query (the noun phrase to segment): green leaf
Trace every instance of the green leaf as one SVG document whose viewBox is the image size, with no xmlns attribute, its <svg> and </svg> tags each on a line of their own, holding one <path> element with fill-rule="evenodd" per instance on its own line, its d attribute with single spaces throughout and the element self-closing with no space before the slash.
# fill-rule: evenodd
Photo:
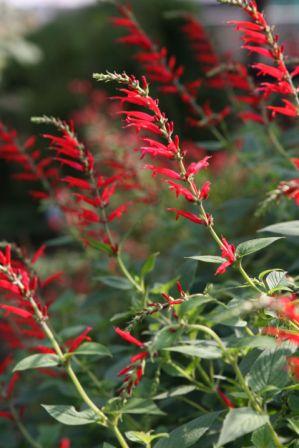
<svg viewBox="0 0 299 448">
<path fill-rule="evenodd" d="M 72 426 L 79 425 L 83 425 L 95 423 L 98 421 L 98 417 L 92 409 L 87 409 L 83 411 L 77 411 L 74 406 L 64 405 L 46 405 L 42 404 L 41 406 L 56 420 L 63 424 Z"/>
<path fill-rule="evenodd" d="M 219 256 L 201 255 L 196 255 L 192 256 L 186 257 L 187 258 L 199 261 L 210 263 L 220 264 L 226 261 L 225 259 Z"/>
<path fill-rule="evenodd" d="M 174 430 L 169 434 L 169 438 L 158 441 L 153 448 L 188 448 L 194 445 L 211 427 L 217 418 L 220 413 L 218 412 L 212 412 L 199 417 L 179 427 Z"/>
<path fill-rule="evenodd" d="M 182 333 L 182 329 L 179 329 L 174 332 L 170 331 L 170 329 L 168 328 L 163 328 L 157 332 L 154 337 L 149 347 L 149 350 L 153 353 L 167 347 L 171 347 L 175 345 L 180 337 Z"/>
<path fill-rule="evenodd" d="M 153 270 L 155 266 L 157 257 L 159 254 L 159 252 L 158 252 L 150 255 L 142 267 L 141 272 L 141 278 L 143 278 Z"/>
<path fill-rule="evenodd" d="M 149 399 L 139 398 L 132 398 L 122 407 L 121 412 L 123 414 L 138 414 L 159 415 L 165 415 L 165 413 L 159 409 L 153 401 Z"/>
<path fill-rule="evenodd" d="M 117 276 L 99 276 L 95 279 L 100 281 L 104 284 L 111 287 L 116 289 L 127 290 L 132 289 L 132 284 L 125 278 Z"/>
<path fill-rule="evenodd" d="M 214 359 L 221 358 L 222 354 L 220 349 L 217 347 L 213 341 L 206 341 L 204 340 L 199 343 L 194 344 L 190 345 L 186 345 L 176 346 L 163 349 L 166 350 L 181 353 L 187 356 L 196 357 L 206 359 Z"/>
<path fill-rule="evenodd" d="M 155 283 L 150 291 L 152 294 L 156 294 L 159 295 L 163 293 L 168 293 L 170 289 L 174 286 L 179 279 L 179 277 L 176 277 L 165 283 Z"/>
<path fill-rule="evenodd" d="M 35 354 L 27 357 L 23 359 L 19 362 L 16 365 L 13 370 L 13 372 L 17 371 L 21 371 L 29 369 L 33 369 L 46 367 L 50 367 L 57 366 L 59 363 L 59 359 L 57 355 L 53 354 Z"/>
<path fill-rule="evenodd" d="M 273 271 L 267 275 L 266 280 L 267 285 L 269 289 L 270 290 L 271 290 L 280 286 L 285 282 L 287 272 L 279 270 L 279 271 L 273 270 L 275 271 Z"/>
<path fill-rule="evenodd" d="M 257 335 L 253 336 L 243 336 L 238 338 L 234 337 L 228 339 L 229 345 L 231 347 L 241 348 L 243 347 L 250 348 L 271 349 L 275 349 L 277 346 L 275 339 L 273 337 L 261 335 Z"/>
<path fill-rule="evenodd" d="M 271 225 L 263 228 L 258 231 L 260 232 L 267 232 L 276 233 L 288 236 L 299 236 L 299 220 L 294 220 L 296 221 L 291 221 L 283 222 Z"/>
<path fill-rule="evenodd" d="M 155 396 L 154 399 L 157 400 L 161 400 L 174 397 L 185 395 L 196 390 L 196 386 L 190 385 L 183 385 L 185 386 L 180 386 L 176 388 L 169 391 L 167 391 Z"/>
<path fill-rule="evenodd" d="M 248 407 L 243 407 L 230 410 L 226 416 L 223 423 L 218 441 L 216 446 L 220 447 L 241 437 L 246 434 L 250 433 L 254 431 L 267 423 L 268 419 L 268 415 L 261 415 L 256 412 Z"/>
<path fill-rule="evenodd" d="M 286 356 L 291 354 L 291 350 L 286 348 L 277 348 L 264 350 L 256 360 L 249 371 L 248 380 L 249 386 L 255 391 L 260 391 L 270 386 L 278 388 L 282 388 L 288 383 L 289 379 L 288 373 L 286 367 L 287 363 Z"/>
<path fill-rule="evenodd" d="M 269 238 L 261 238 L 249 240 L 242 243 L 237 246 L 236 250 L 236 254 L 237 258 L 240 258 L 255 252 L 259 251 L 268 246 L 272 244 L 276 241 L 282 238 L 283 237 L 273 237 Z"/>
<path fill-rule="evenodd" d="M 111 247 L 108 245 L 100 241 L 93 239 L 89 237 L 86 237 L 89 246 L 95 249 L 108 254 L 109 255 L 111 255 L 113 253 Z"/>
<path fill-rule="evenodd" d="M 268 425 L 266 425 L 262 427 L 253 432 L 251 439 L 252 442 L 256 448 L 273 448 L 274 444 L 274 443 L 270 429 Z"/>
<path fill-rule="evenodd" d="M 168 433 L 152 434 L 152 430 L 146 433 L 141 431 L 129 431 L 125 433 L 125 434 L 129 441 L 140 443 L 147 447 L 154 440 L 158 438 L 169 437 Z"/>
<path fill-rule="evenodd" d="M 95 342 L 86 342 L 81 345 L 78 349 L 73 352 L 74 355 L 93 355 L 103 357 L 108 356 L 112 356 L 111 352 L 103 345 L 99 343 Z"/>
</svg>

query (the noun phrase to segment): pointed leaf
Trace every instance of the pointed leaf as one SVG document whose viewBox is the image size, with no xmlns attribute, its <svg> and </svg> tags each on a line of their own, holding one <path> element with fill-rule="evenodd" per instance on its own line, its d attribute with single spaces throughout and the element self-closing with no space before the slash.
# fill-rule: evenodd
<svg viewBox="0 0 299 448">
<path fill-rule="evenodd" d="M 260 232 L 267 232 L 276 233 L 288 236 L 299 236 L 299 220 L 294 220 L 296 221 L 291 221 L 283 222 L 271 225 L 263 228 L 258 231 Z"/>
<path fill-rule="evenodd" d="M 259 251 L 275 242 L 276 241 L 282 238 L 283 237 L 274 237 L 270 238 L 260 238 L 246 241 L 238 245 L 236 249 L 236 256 L 239 258 L 243 257 L 252 253 Z"/>
<path fill-rule="evenodd" d="M 212 412 L 199 417 L 179 427 L 174 430 L 169 434 L 169 438 L 159 440 L 157 444 L 155 444 L 154 448 L 188 448 L 194 445 L 211 427 L 216 420 L 220 413 L 218 412 Z"/>
<path fill-rule="evenodd" d="M 95 342 L 86 342 L 81 345 L 78 349 L 73 352 L 74 355 L 93 355 L 101 357 L 109 356 L 111 357 L 112 356 L 110 351 L 103 345 L 99 343 Z"/>
<path fill-rule="evenodd" d="M 199 261 L 210 263 L 220 264 L 226 261 L 225 259 L 219 256 L 201 255 L 196 255 L 192 256 L 186 257 L 187 258 Z"/>
<path fill-rule="evenodd" d="M 42 404 L 41 406 L 56 420 L 66 425 L 83 425 L 95 423 L 98 421 L 98 417 L 92 409 L 87 409 L 83 411 L 77 411 L 74 406 L 64 405 L 46 405 Z"/>
<path fill-rule="evenodd" d="M 131 284 L 126 278 L 118 276 L 100 276 L 95 278 L 104 284 L 111 287 L 116 289 L 127 290 L 132 289 L 132 285 Z"/>
<path fill-rule="evenodd" d="M 251 439 L 252 442 L 256 448 L 273 448 L 274 444 L 274 443 L 269 426 L 266 425 L 262 427 L 253 432 Z"/>
<path fill-rule="evenodd" d="M 16 365 L 13 370 L 13 372 L 17 371 L 21 371 L 29 369 L 33 369 L 47 367 L 53 367 L 58 365 L 59 363 L 59 359 L 57 355 L 53 354 L 35 354 L 27 357 L 23 359 L 19 362 Z"/>
<path fill-rule="evenodd" d="M 246 434 L 250 433 L 267 423 L 268 419 L 268 415 L 260 415 L 250 408 L 246 407 L 242 408 L 238 408 L 230 410 L 226 416 L 224 420 L 218 441 L 216 446 L 220 447 L 241 437 Z"/>
<path fill-rule="evenodd" d="M 248 383 L 251 388 L 256 391 L 260 391 L 270 386 L 281 388 L 288 384 L 289 378 L 286 366 L 287 366 L 286 356 L 292 353 L 291 349 L 283 348 L 276 348 L 274 349 L 267 349 L 263 351 L 251 367 L 248 377 Z"/>
</svg>

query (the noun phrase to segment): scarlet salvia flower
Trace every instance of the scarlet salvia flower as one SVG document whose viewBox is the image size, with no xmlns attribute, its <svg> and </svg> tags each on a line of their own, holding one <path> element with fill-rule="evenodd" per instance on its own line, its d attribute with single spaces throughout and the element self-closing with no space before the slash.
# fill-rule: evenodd
<svg viewBox="0 0 299 448">
<path fill-rule="evenodd" d="M 221 253 L 222 257 L 226 259 L 218 268 L 215 273 L 217 275 L 222 274 L 227 271 L 225 269 L 234 263 L 236 258 L 235 255 L 235 246 L 231 244 L 230 245 L 226 239 L 223 236 L 221 240 L 222 242 L 222 249 Z"/>
<path fill-rule="evenodd" d="M 93 328 L 88 326 L 80 335 L 75 338 L 68 341 L 64 344 L 68 347 L 68 351 L 70 352 L 74 352 L 84 341 L 91 341 L 91 339 L 88 335 L 92 329 Z"/>
<path fill-rule="evenodd" d="M 234 404 L 232 402 L 229 398 L 220 388 L 221 387 L 217 387 L 217 392 L 219 396 L 226 406 L 227 407 L 231 409 L 235 408 Z"/>
<path fill-rule="evenodd" d="M 154 173 L 158 173 L 165 177 L 171 177 L 182 181 L 185 185 L 173 181 L 168 179 L 166 181 L 177 196 L 181 195 L 189 202 L 196 202 L 207 198 L 209 190 L 210 184 L 204 184 L 202 193 L 196 186 L 192 178 L 195 173 L 208 166 L 208 156 L 198 162 L 186 168 L 183 162 L 184 158 L 184 154 L 180 146 L 179 137 L 174 134 L 174 128 L 173 123 L 168 120 L 164 113 L 160 110 L 158 102 L 151 97 L 148 92 L 148 85 L 144 77 L 141 85 L 134 77 L 130 77 L 124 73 L 122 75 L 107 73 L 106 75 L 102 74 L 94 75 L 96 79 L 101 80 L 110 81 L 115 80 L 122 84 L 126 84 L 128 88 L 121 88 L 120 92 L 124 95 L 114 98 L 123 104 L 128 103 L 143 106 L 146 110 L 141 117 L 143 119 L 132 120 L 132 116 L 140 116 L 134 111 L 121 110 L 125 117 L 125 123 L 128 123 L 136 129 L 138 133 L 154 134 L 153 136 L 147 137 L 143 137 L 143 142 L 147 145 L 140 148 L 141 158 L 146 153 L 154 159 L 157 155 L 171 159 L 175 162 L 175 169 L 153 165 L 146 165 Z M 169 209 L 176 212 L 177 216 L 183 216 L 199 224 L 212 225 L 212 219 L 208 214 L 201 217 L 188 212 L 178 211 L 175 209 Z M 162 138 L 165 142 L 161 142 Z"/>
<path fill-rule="evenodd" d="M 299 357 L 297 357 L 293 356 L 295 357 L 290 357 L 287 359 L 288 365 L 288 367 L 290 371 L 298 381 L 299 379 Z"/>
<path fill-rule="evenodd" d="M 236 29 L 243 34 L 244 48 L 251 52 L 257 53 L 268 60 L 271 59 L 272 65 L 264 63 L 258 63 L 253 66 L 258 71 L 258 75 L 268 76 L 274 80 L 266 83 L 261 83 L 260 89 L 266 98 L 272 93 L 279 93 L 284 96 L 287 95 L 292 95 L 292 102 L 282 97 L 284 103 L 284 107 L 277 106 L 269 106 L 269 109 L 276 113 L 289 116 L 294 117 L 299 115 L 299 102 L 296 88 L 293 83 L 292 77 L 296 75 L 296 69 L 291 75 L 288 70 L 284 59 L 283 48 L 278 42 L 278 36 L 273 33 L 273 29 L 267 22 L 262 12 L 259 11 L 256 2 L 253 0 L 249 2 L 239 2 L 235 4 L 242 8 L 253 21 L 231 21 L 230 23 L 236 26 Z M 219 1 L 225 3 L 225 0 Z"/>
<path fill-rule="evenodd" d="M 131 344 L 135 345 L 140 348 L 144 348 L 144 344 L 140 341 L 134 337 L 128 332 L 123 330 L 116 326 L 115 331 L 122 339 Z"/>
<path fill-rule="evenodd" d="M 40 150 L 34 148 L 36 142 L 35 137 L 31 137 L 22 145 L 17 142 L 17 132 L 14 130 L 7 130 L 2 122 L 0 122 L 0 158 L 5 160 L 10 163 L 13 163 L 21 169 L 20 173 L 14 175 L 14 178 L 19 180 L 31 182 L 40 182 L 43 191 L 31 191 L 31 196 L 43 199 L 47 199 L 52 196 L 55 196 L 55 190 L 58 177 L 58 170 L 50 166 L 51 162 L 51 158 L 43 158 Z"/>
<path fill-rule="evenodd" d="M 275 327 L 267 327 L 262 331 L 266 334 L 271 336 L 275 336 L 278 340 L 283 341 L 289 341 L 297 345 L 299 345 L 299 332 L 296 332 L 279 328 Z"/>
<path fill-rule="evenodd" d="M 215 123 L 223 120 L 225 114 L 221 113 L 211 114 L 214 116 L 209 118 L 205 116 L 205 111 L 196 102 L 197 93 L 202 81 L 199 79 L 184 83 L 182 77 L 184 70 L 184 66 L 177 66 L 177 62 L 175 56 L 169 56 L 166 47 L 161 48 L 148 37 L 137 21 L 131 9 L 123 5 L 117 5 L 121 17 L 113 17 L 112 21 L 116 26 L 125 28 L 129 34 L 117 40 L 120 42 L 138 47 L 141 50 L 134 56 L 142 66 L 148 77 L 151 81 L 158 83 L 160 91 L 167 93 L 176 93 L 188 107 L 192 114 L 204 120 L 206 125 L 213 127 Z"/>
<path fill-rule="evenodd" d="M 134 387 L 138 385 L 142 378 L 144 370 L 145 365 L 145 361 L 148 356 L 148 351 L 143 350 L 130 358 L 130 364 L 124 368 L 120 372 L 119 370 L 118 376 L 125 376 L 123 386 L 119 392 L 126 392 L 126 394 L 130 395 Z M 114 330 L 121 338 L 130 344 L 134 345 L 140 348 L 144 348 L 144 343 L 143 343 L 131 335 L 130 332 L 122 330 L 118 327 Z"/>
</svg>

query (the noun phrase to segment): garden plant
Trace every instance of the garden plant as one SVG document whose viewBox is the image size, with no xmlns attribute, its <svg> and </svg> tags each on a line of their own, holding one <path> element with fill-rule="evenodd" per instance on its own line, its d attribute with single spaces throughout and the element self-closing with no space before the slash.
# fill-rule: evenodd
<svg viewBox="0 0 299 448">
<path fill-rule="evenodd" d="M 1 241 L 0 260 L 1 315 L 0 330 L 3 349 L 1 363 L 0 446 L 44 448 L 95 447 L 108 448 L 142 446 L 148 448 L 235 447 L 299 447 L 299 373 L 298 240 L 299 170 L 298 144 L 299 95 L 297 85 L 299 66 L 287 55 L 276 31 L 254 0 L 219 0 L 219 8 L 238 8 L 243 19 L 229 21 L 232 40 L 235 32 L 254 62 L 244 66 L 234 55 L 219 55 L 203 24 L 189 13 L 180 11 L 166 19 L 174 21 L 190 55 L 190 65 L 197 66 L 195 79 L 188 78 L 188 68 L 144 30 L 130 7 L 114 2 L 115 14 L 109 19 L 115 28 L 117 46 L 128 45 L 140 67 L 140 76 L 123 72 L 94 73 L 91 80 L 74 80 L 69 89 L 83 100 L 69 119 L 48 116 L 32 117 L 38 136 L 25 138 L 5 123 L 0 126 L 0 157 L 9 163 L 13 178 L 22 182 L 58 236 L 31 252 L 31 248 L 8 241 Z M 177 125 L 172 119 L 170 106 L 166 114 L 162 105 L 164 98 L 179 103 L 185 120 Z M 116 92 L 110 98 L 104 90 L 107 85 Z"/>
</svg>

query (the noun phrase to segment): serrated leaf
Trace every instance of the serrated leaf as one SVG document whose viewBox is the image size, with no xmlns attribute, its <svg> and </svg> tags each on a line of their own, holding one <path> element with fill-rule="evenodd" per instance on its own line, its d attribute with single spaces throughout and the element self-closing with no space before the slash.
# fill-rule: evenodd
<svg viewBox="0 0 299 448">
<path fill-rule="evenodd" d="M 252 442 L 256 448 L 273 448 L 274 444 L 274 443 L 270 429 L 268 425 L 266 425 L 262 427 L 253 432 L 251 439 Z"/>
<path fill-rule="evenodd" d="M 276 233 L 288 236 L 299 236 L 299 220 L 293 220 L 295 221 L 291 221 L 283 222 L 271 225 L 263 228 L 258 231 L 260 232 L 267 232 Z"/>
<path fill-rule="evenodd" d="M 269 336 L 260 335 L 256 335 L 254 336 L 243 336 L 239 338 L 229 338 L 228 342 L 230 347 L 234 347 L 241 348 L 241 347 L 267 349 L 275 349 L 277 344 L 274 338 Z"/>
<path fill-rule="evenodd" d="M 279 286 L 280 285 L 284 282 L 286 276 L 286 272 L 284 271 L 276 271 L 274 270 L 268 274 L 266 278 L 266 282 L 268 286 L 269 290 L 271 290 Z"/>
<path fill-rule="evenodd" d="M 116 289 L 127 290 L 132 289 L 132 285 L 127 279 L 123 277 L 113 276 L 99 276 L 95 278 L 104 284 L 111 287 Z"/>
<path fill-rule="evenodd" d="M 98 417 L 92 409 L 87 409 L 83 411 L 77 411 L 74 406 L 64 405 L 46 405 L 42 404 L 41 406 L 56 420 L 63 424 L 72 426 L 79 425 L 83 425 L 95 423 L 98 421 Z"/>
<path fill-rule="evenodd" d="M 165 348 L 164 350 L 180 353 L 187 356 L 196 357 L 206 359 L 214 359 L 221 358 L 222 354 L 220 349 L 211 341 L 201 341 L 201 344 L 183 345 Z"/>
<path fill-rule="evenodd" d="M 236 249 L 236 254 L 237 258 L 240 258 L 256 252 L 261 250 L 266 247 L 272 244 L 276 241 L 282 238 L 283 237 L 271 237 L 269 238 L 260 238 L 249 240 L 239 244 Z"/>
<path fill-rule="evenodd" d="M 150 255 L 142 267 L 141 272 L 141 277 L 143 278 L 153 270 L 155 266 L 157 257 L 159 254 L 159 252 L 158 252 Z"/>
<path fill-rule="evenodd" d="M 59 363 L 59 359 L 57 355 L 53 354 L 33 354 L 23 359 L 17 363 L 13 370 L 13 372 L 17 371 L 21 371 L 29 369 L 33 369 L 47 367 L 53 367 L 58 365 Z"/>
<path fill-rule="evenodd" d="M 256 412 L 248 407 L 243 407 L 230 410 L 226 416 L 223 423 L 218 441 L 216 446 L 220 447 L 241 437 L 245 435 L 254 431 L 264 425 L 268 422 L 268 415 L 261 415 Z"/>
<path fill-rule="evenodd" d="M 169 438 L 159 440 L 157 444 L 155 444 L 154 448 L 188 448 L 194 445 L 211 427 L 216 420 L 220 413 L 218 412 L 212 412 L 199 417 L 179 427 L 174 430 L 169 434 Z"/>
<path fill-rule="evenodd" d="M 288 383 L 289 379 L 288 373 L 286 367 L 287 363 L 286 356 L 291 354 L 291 350 L 284 348 L 276 348 L 274 349 L 264 350 L 256 360 L 249 371 L 248 380 L 249 386 L 255 391 L 260 391 L 270 386 L 278 388 L 282 388 Z"/>
<path fill-rule="evenodd" d="M 103 357 L 108 356 L 112 356 L 111 352 L 103 345 L 99 343 L 95 342 L 86 342 L 81 345 L 78 349 L 73 352 L 74 355 L 91 355 Z"/>
<path fill-rule="evenodd" d="M 201 255 L 196 255 L 187 257 L 186 258 L 204 262 L 211 263 L 220 264 L 226 261 L 225 259 L 219 256 Z"/>
</svg>

